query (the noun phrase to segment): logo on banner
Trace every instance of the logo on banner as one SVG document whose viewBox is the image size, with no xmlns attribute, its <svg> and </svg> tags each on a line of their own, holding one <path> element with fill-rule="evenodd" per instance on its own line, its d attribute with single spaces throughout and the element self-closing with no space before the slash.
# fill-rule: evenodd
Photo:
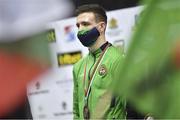
<svg viewBox="0 0 180 120">
<path fill-rule="evenodd" d="M 73 25 L 69 25 L 64 27 L 65 39 L 67 42 L 71 42 L 75 40 L 76 38 L 75 33 L 73 27 Z"/>
<path fill-rule="evenodd" d="M 117 20 L 115 18 L 111 18 L 111 20 L 109 22 L 109 29 L 114 29 L 118 27 Z"/>
<path fill-rule="evenodd" d="M 139 20 L 140 15 L 139 14 L 135 14 L 134 19 L 135 17 L 135 25 L 137 25 L 141 22 Z"/>
<path fill-rule="evenodd" d="M 109 22 L 108 21 L 108 26 L 107 33 L 110 37 L 114 37 L 120 35 L 121 31 L 122 32 L 119 28 L 118 24 L 118 20 L 114 18 L 111 18 Z"/>
<path fill-rule="evenodd" d="M 134 25 L 132 27 L 132 31 L 135 31 L 139 25 L 142 17 L 144 13 L 144 11 L 139 12 L 141 13 L 136 13 L 134 16 Z"/>
<path fill-rule="evenodd" d="M 36 82 L 35 86 L 37 90 L 40 89 L 40 82 Z"/>
<path fill-rule="evenodd" d="M 139 19 L 140 15 L 141 14 L 135 14 L 134 17 L 134 25 L 132 27 L 132 31 L 135 31 L 136 30 L 138 25 L 139 25 L 140 21 Z"/>
<path fill-rule="evenodd" d="M 59 54 L 57 55 L 58 63 L 59 66 L 67 65 L 71 65 L 75 63 L 81 59 L 82 58 L 82 54 L 81 51 L 75 51 L 77 52 L 72 52 Z"/>
<path fill-rule="evenodd" d="M 68 109 L 67 108 L 67 103 L 63 101 L 62 104 L 63 111 L 64 110 Z"/>
<path fill-rule="evenodd" d="M 50 29 L 47 34 L 48 39 L 48 43 L 49 42 L 51 43 L 56 42 L 56 38 L 55 31 L 54 29 Z"/>
<path fill-rule="evenodd" d="M 33 91 L 28 92 L 29 97 L 30 96 L 34 95 L 32 96 L 36 95 L 45 94 L 49 94 L 49 90 L 47 89 L 39 89 L 44 87 L 41 87 L 41 83 L 38 81 L 33 85 L 35 86 L 35 90 Z"/>
</svg>

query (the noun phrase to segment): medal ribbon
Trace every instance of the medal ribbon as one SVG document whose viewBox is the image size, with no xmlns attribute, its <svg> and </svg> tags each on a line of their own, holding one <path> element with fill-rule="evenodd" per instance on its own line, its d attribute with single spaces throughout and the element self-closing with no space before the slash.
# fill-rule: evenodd
<svg viewBox="0 0 180 120">
<path fill-rule="evenodd" d="M 97 70 L 97 69 L 102 61 L 104 56 L 105 56 L 105 55 L 107 51 L 107 48 L 111 45 L 109 44 L 108 44 L 101 54 L 96 64 L 95 65 L 95 66 L 91 75 L 90 76 L 90 80 L 88 82 L 88 88 L 87 86 L 88 89 L 85 88 L 86 73 L 87 63 L 87 61 L 84 68 L 84 75 L 83 82 L 84 88 L 85 99 L 86 103 L 88 98 L 89 97 L 90 91 L 91 86 L 93 82 L 95 73 Z"/>
</svg>

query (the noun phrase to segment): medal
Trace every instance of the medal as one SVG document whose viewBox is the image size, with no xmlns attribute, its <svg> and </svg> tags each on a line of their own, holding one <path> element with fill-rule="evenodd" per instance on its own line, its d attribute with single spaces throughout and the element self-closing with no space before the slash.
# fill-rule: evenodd
<svg viewBox="0 0 180 120">
<path fill-rule="evenodd" d="M 87 120 L 90 118 L 90 113 L 87 105 L 85 105 L 83 111 L 84 119 Z"/>
</svg>

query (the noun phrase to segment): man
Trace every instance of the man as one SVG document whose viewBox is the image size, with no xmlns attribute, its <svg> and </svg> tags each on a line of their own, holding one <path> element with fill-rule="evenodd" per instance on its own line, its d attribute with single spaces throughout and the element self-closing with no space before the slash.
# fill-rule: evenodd
<svg viewBox="0 0 180 120">
<path fill-rule="evenodd" d="M 114 119 L 122 119 L 126 118 L 126 114 L 125 109 L 126 105 L 124 100 L 122 97 L 114 95 L 111 90 L 111 86 L 114 78 L 113 73 L 116 68 L 117 64 L 121 63 L 123 57 L 119 50 L 113 46 L 113 45 L 106 41 L 105 35 L 105 31 L 107 24 L 107 18 L 105 10 L 101 6 L 93 4 L 85 5 L 79 7 L 76 12 L 77 16 L 77 22 L 76 24 L 78 28 L 78 32 L 77 36 L 82 44 L 89 49 L 89 54 L 74 65 L 73 72 L 74 83 L 73 102 L 73 111 L 74 119 Z"/>
</svg>

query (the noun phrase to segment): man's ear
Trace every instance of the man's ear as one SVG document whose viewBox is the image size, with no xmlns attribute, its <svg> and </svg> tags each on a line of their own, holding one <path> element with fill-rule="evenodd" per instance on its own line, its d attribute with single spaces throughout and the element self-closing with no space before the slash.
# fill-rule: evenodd
<svg viewBox="0 0 180 120">
<path fill-rule="evenodd" d="M 98 23 L 100 24 L 98 27 L 98 29 L 100 33 L 104 33 L 106 26 L 107 25 L 103 22 Z"/>
</svg>

